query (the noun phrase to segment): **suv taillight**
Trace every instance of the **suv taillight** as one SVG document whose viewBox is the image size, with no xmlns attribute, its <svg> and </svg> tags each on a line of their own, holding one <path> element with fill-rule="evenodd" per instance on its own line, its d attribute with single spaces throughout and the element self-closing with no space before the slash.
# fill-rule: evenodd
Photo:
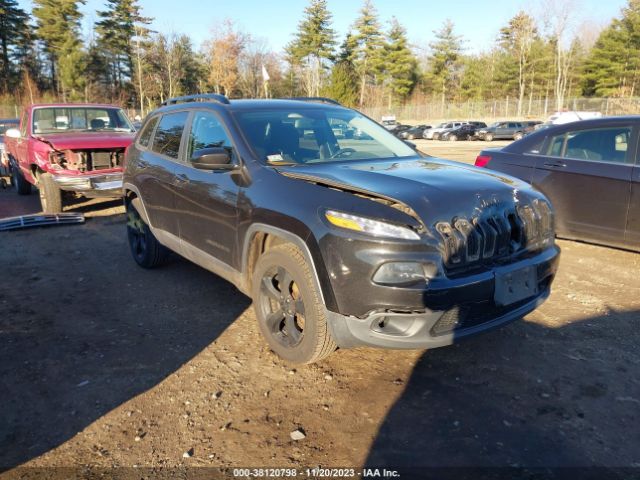
<svg viewBox="0 0 640 480">
<path fill-rule="evenodd" d="M 485 167 L 489 164 L 492 159 L 492 157 L 487 155 L 480 155 L 476 158 L 475 165 L 477 167 Z"/>
</svg>

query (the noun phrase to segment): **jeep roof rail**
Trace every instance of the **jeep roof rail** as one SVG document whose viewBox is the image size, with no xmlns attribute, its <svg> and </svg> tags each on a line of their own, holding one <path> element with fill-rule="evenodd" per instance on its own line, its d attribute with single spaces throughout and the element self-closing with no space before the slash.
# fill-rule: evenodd
<svg viewBox="0 0 640 480">
<path fill-rule="evenodd" d="M 335 105 L 342 106 L 341 103 L 333 99 L 325 97 L 291 97 L 287 98 L 283 98 L 283 100 L 291 100 L 302 101 L 313 102 L 326 103 Z"/>
<path fill-rule="evenodd" d="M 208 93 L 210 94 L 197 94 L 177 97 L 171 98 L 167 100 L 161 104 L 162 106 L 169 105 L 173 105 L 178 103 L 197 102 L 195 101 L 205 100 L 212 101 L 223 104 L 228 104 L 230 103 L 226 96 L 219 94 Z"/>
</svg>

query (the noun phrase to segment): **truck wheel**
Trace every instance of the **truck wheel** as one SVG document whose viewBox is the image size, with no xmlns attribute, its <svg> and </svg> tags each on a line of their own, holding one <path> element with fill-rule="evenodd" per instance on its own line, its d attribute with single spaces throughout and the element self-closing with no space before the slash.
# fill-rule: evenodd
<svg viewBox="0 0 640 480">
<path fill-rule="evenodd" d="M 132 255 L 137 264 L 142 267 L 149 269 L 157 267 L 164 264 L 170 252 L 166 247 L 159 243 L 134 206 L 127 202 L 126 212 L 127 214 L 127 235 Z"/>
<path fill-rule="evenodd" d="M 47 173 L 42 173 L 38 178 L 38 187 L 42 210 L 46 214 L 56 214 L 61 213 L 63 209 L 62 202 L 62 192 L 56 184 L 51 174 Z"/>
<path fill-rule="evenodd" d="M 30 183 L 26 181 L 19 168 L 11 167 L 11 182 L 14 187 L 19 195 L 29 195 L 32 189 Z"/>
<path fill-rule="evenodd" d="M 494 138 L 492 134 L 486 134 L 484 139 L 489 142 L 493 141 Z"/>
<path fill-rule="evenodd" d="M 314 284 L 311 270 L 299 249 L 290 244 L 276 246 L 264 253 L 257 261 L 252 280 L 252 297 L 259 327 L 271 349 L 282 358 L 291 363 L 313 363 L 323 359 L 336 350 L 337 346 L 330 334 L 322 302 Z"/>
</svg>

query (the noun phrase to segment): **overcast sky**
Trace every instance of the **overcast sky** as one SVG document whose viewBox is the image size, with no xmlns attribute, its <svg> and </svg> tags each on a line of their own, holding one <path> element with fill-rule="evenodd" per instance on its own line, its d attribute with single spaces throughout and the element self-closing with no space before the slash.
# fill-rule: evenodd
<svg viewBox="0 0 640 480">
<path fill-rule="evenodd" d="M 237 26 L 256 37 L 265 38 L 272 49 L 280 51 L 291 38 L 307 4 L 306 0 L 139 0 L 144 15 L 155 18 L 152 27 L 155 31 L 189 33 L 197 49 L 207 39 L 213 26 L 227 18 L 234 20 Z M 466 45 L 469 52 L 475 52 L 490 48 L 500 28 L 522 8 L 536 17 L 542 14 L 541 0 L 459 0 L 455 1 L 437 0 L 373 0 L 385 27 L 393 15 L 405 26 L 412 44 L 419 48 L 425 48 L 433 37 L 433 32 L 448 18 L 454 22 L 457 32 L 467 40 Z M 626 0 L 572 0 L 575 7 L 574 24 L 586 22 L 591 26 L 606 25 L 626 5 Z M 362 0 L 328 0 L 329 8 L 333 14 L 334 28 L 342 39 L 355 19 L 362 4 Z M 87 0 L 83 10 L 86 16 L 83 27 L 88 34 L 97 17 L 95 11 L 104 9 L 104 0 Z M 31 10 L 31 0 L 20 0 L 22 7 Z"/>
</svg>

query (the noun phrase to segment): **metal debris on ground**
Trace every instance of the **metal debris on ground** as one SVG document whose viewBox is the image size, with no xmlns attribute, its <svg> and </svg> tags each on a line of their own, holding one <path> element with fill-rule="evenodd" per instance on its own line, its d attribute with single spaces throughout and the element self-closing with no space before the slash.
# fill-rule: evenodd
<svg viewBox="0 0 640 480">
<path fill-rule="evenodd" d="M 37 214 L 20 216 L 3 219 L 0 220 L 0 231 L 6 231 L 46 226 L 73 224 L 81 224 L 85 222 L 84 214 L 68 212 L 70 213 L 50 214 Z"/>
</svg>

